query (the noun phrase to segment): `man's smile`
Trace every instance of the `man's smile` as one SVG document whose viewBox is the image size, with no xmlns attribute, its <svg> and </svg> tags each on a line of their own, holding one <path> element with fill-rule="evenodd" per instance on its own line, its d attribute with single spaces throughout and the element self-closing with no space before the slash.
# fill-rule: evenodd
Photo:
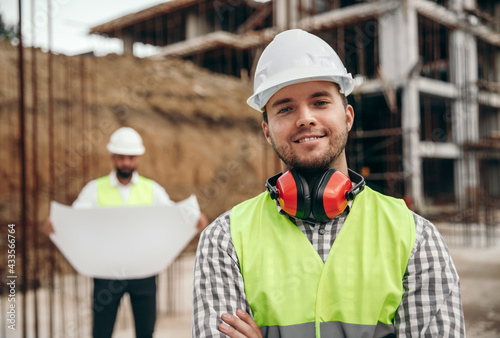
<svg viewBox="0 0 500 338">
<path fill-rule="evenodd" d="M 326 135 L 324 134 L 315 134 L 313 135 L 310 134 L 306 135 L 302 135 L 298 137 L 295 137 L 294 141 L 292 142 L 299 143 L 303 143 L 313 141 L 324 137 Z"/>
<path fill-rule="evenodd" d="M 318 139 L 321 137 L 307 137 L 309 138 L 304 138 L 297 141 L 295 142 L 302 143 Z"/>
</svg>

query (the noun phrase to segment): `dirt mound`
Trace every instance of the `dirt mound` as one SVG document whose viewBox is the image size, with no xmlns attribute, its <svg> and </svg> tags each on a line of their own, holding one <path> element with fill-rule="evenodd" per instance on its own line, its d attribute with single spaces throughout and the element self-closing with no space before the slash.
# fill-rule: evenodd
<svg viewBox="0 0 500 338">
<path fill-rule="evenodd" d="M 242 200 L 263 191 L 264 179 L 274 172 L 274 157 L 261 134 L 259 114 L 247 106 L 245 102 L 251 91 L 250 84 L 229 76 L 214 74 L 186 61 L 176 59 L 154 60 L 114 55 L 104 57 L 52 55 L 52 72 L 50 71 L 49 54 L 25 47 L 25 97 L 26 107 L 27 183 L 29 191 L 29 209 L 33 208 L 32 197 L 36 195 L 41 200 L 35 216 L 41 220 L 47 216 L 49 199 L 52 190 L 56 201 L 71 204 L 86 181 L 109 173 L 111 166 L 105 146 L 112 132 L 123 125 L 133 127 L 142 135 L 147 151 L 141 160 L 139 173 L 154 179 L 164 186 L 173 200 L 180 200 L 195 192 L 204 212 L 212 219 Z M 21 182 L 20 174 L 18 70 L 17 48 L 4 41 L 0 43 L 0 136 L 2 147 L 0 161 L 5 164 L 0 167 L 0 175 L 7 184 L 0 190 L 0 219 L 15 223 L 20 217 L 19 198 Z M 49 150 L 50 116 L 51 106 L 53 113 L 53 156 Z M 52 167 L 55 173 L 53 186 L 49 174 Z M 33 130 L 34 115 L 38 124 Z M 33 188 L 38 177 L 38 190 Z"/>
</svg>

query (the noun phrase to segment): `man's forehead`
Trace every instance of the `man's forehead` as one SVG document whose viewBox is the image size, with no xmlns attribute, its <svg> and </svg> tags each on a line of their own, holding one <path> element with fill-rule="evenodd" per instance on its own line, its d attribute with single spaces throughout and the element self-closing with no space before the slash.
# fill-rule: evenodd
<svg viewBox="0 0 500 338">
<path fill-rule="evenodd" d="M 268 102 L 271 106 L 292 101 L 298 94 L 302 96 L 306 96 L 311 98 L 323 96 L 332 96 L 336 93 L 340 94 L 338 89 L 338 85 L 332 82 L 326 81 L 308 81 L 310 82 L 305 82 L 293 84 L 282 88 L 275 93 L 269 100 Z"/>
<path fill-rule="evenodd" d="M 132 158 L 130 159 L 138 158 L 138 155 L 133 155 L 117 154 L 112 154 L 112 157 L 119 158 Z"/>
</svg>

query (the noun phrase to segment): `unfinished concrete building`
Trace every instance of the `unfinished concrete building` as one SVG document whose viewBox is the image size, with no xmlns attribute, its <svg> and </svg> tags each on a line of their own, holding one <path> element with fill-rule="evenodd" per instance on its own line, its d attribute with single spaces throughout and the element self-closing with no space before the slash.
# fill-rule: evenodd
<svg viewBox="0 0 500 338">
<path fill-rule="evenodd" d="M 436 205 L 458 207 L 465 210 L 484 200 L 497 208 L 500 195 L 500 1 L 472 0 L 276 0 L 265 2 L 248 0 L 173 0 L 163 4 L 123 17 L 93 28 L 90 32 L 123 39 L 126 53 L 132 52 L 134 42 L 142 42 L 162 47 L 156 57 L 176 56 L 188 59 L 210 70 L 241 77 L 251 76 L 258 55 L 277 32 L 290 28 L 301 28 L 321 36 L 334 47 L 350 72 L 358 79 L 358 85 L 350 99 L 357 116 L 348 147 L 348 159 L 351 167 L 361 172 L 372 187 L 393 196 L 404 197 L 414 209 L 428 215 Z"/>
</svg>

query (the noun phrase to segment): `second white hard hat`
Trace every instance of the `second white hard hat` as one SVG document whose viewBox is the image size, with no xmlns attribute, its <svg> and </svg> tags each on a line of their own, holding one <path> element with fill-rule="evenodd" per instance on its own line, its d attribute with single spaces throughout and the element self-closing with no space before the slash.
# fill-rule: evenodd
<svg viewBox="0 0 500 338">
<path fill-rule="evenodd" d="M 320 38 L 303 30 L 297 29 L 291 29 L 276 35 L 273 40 L 264 50 L 257 65 L 254 81 L 254 94 L 246 101 L 250 106 L 258 111 L 262 111 L 268 101 L 277 91 L 286 86 L 298 83 L 318 80 L 336 82 L 340 87 L 340 92 L 347 96 L 351 93 L 354 87 L 354 81 L 351 74 L 347 71 L 337 54 L 330 45 Z"/>
<path fill-rule="evenodd" d="M 117 130 L 111 135 L 110 140 L 107 146 L 108 151 L 113 154 L 126 155 L 131 155 L 131 156 L 144 154 L 145 150 L 143 144 L 142 139 L 138 132 L 133 129 L 129 127 L 122 127 Z"/>
</svg>

